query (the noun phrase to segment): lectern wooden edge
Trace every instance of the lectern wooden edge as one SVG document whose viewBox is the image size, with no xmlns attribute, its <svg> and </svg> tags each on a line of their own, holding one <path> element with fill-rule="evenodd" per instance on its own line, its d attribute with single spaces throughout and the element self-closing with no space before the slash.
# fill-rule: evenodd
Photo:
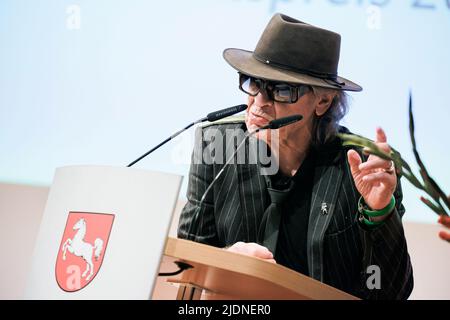
<svg viewBox="0 0 450 320">
<path fill-rule="evenodd" d="M 159 272 L 168 272 L 176 269 L 175 261 L 182 261 L 194 267 L 184 271 L 178 275 L 163 278 L 159 277 L 153 293 L 153 299 L 161 299 L 158 290 L 164 290 L 163 286 L 178 284 L 179 289 L 175 299 L 188 300 L 204 299 L 209 300 L 292 300 L 357 300 L 358 298 L 311 278 L 280 265 L 268 262 L 261 259 L 182 239 L 178 239 L 169 237 L 167 240 Z"/>
</svg>

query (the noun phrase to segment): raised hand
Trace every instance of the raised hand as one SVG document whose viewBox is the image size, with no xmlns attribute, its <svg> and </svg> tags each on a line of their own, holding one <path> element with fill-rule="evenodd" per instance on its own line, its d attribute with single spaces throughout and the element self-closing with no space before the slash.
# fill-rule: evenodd
<svg viewBox="0 0 450 320">
<path fill-rule="evenodd" d="M 392 161 L 386 160 L 373 155 L 370 155 L 367 161 L 363 163 L 358 153 L 354 150 L 349 150 L 347 154 L 348 160 L 353 178 L 357 189 L 364 199 L 367 205 L 373 210 L 379 210 L 385 208 L 390 202 L 393 194 L 396 188 L 397 179 L 394 166 Z M 386 135 L 382 128 L 377 128 L 376 133 L 376 140 L 375 142 L 380 149 L 388 153 L 390 152 L 390 147 L 387 142 Z"/>
</svg>

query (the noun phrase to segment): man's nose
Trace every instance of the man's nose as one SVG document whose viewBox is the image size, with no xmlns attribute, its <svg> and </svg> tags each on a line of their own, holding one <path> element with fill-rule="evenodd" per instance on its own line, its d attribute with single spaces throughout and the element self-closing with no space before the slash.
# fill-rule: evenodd
<svg viewBox="0 0 450 320">
<path fill-rule="evenodd" d="M 273 105 L 273 100 L 270 98 L 268 93 L 266 89 L 261 89 L 255 97 L 255 101 L 258 106 L 261 107 L 269 106 Z"/>
</svg>

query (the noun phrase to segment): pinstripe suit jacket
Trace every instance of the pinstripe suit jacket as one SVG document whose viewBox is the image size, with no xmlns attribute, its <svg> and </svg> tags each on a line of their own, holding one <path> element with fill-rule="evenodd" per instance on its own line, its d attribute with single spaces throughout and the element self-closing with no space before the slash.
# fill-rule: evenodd
<svg viewBox="0 0 450 320">
<path fill-rule="evenodd" d="M 364 299 L 406 299 L 411 293 L 413 286 L 412 270 L 401 220 L 404 211 L 400 181 L 394 195 L 396 199 L 396 209 L 383 225 L 374 230 L 367 230 L 359 223 L 357 206 L 360 195 L 355 187 L 346 156 L 346 150 L 339 142 L 319 149 L 316 159 L 307 237 L 307 259 L 309 276 L 332 286 Z M 211 182 L 224 165 L 215 163 L 206 164 L 194 158 L 204 156 L 203 151 L 212 146 L 202 139 L 212 129 L 219 130 L 224 133 L 228 130 L 245 130 L 245 124 L 241 121 L 220 123 L 197 129 L 197 139 L 190 170 L 187 197 L 188 201 L 181 213 L 177 237 L 190 239 L 217 247 L 230 246 L 238 241 L 257 242 L 257 234 L 262 216 L 269 202 L 265 179 L 259 172 L 260 166 L 253 164 L 227 165 L 199 209 L 200 199 Z M 366 284 L 373 271 L 367 269 L 371 264 L 380 267 L 381 288 L 370 290 Z M 322 203 L 327 203 L 328 211 L 325 215 L 322 209 Z M 198 219 L 193 221 L 197 208 L 199 212 Z M 189 235 L 191 223 L 195 226 Z"/>
</svg>

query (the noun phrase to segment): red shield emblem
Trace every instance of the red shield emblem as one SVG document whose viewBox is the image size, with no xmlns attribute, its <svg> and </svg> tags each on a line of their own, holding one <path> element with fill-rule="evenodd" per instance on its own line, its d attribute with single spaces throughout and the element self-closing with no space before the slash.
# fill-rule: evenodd
<svg viewBox="0 0 450 320">
<path fill-rule="evenodd" d="M 77 291 L 83 288 L 93 280 L 101 267 L 105 254 L 115 215 L 109 214 L 80 212 L 69 212 L 67 221 L 60 246 L 56 263 L 56 279 L 59 286 L 62 290 L 69 292 Z"/>
</svg>

